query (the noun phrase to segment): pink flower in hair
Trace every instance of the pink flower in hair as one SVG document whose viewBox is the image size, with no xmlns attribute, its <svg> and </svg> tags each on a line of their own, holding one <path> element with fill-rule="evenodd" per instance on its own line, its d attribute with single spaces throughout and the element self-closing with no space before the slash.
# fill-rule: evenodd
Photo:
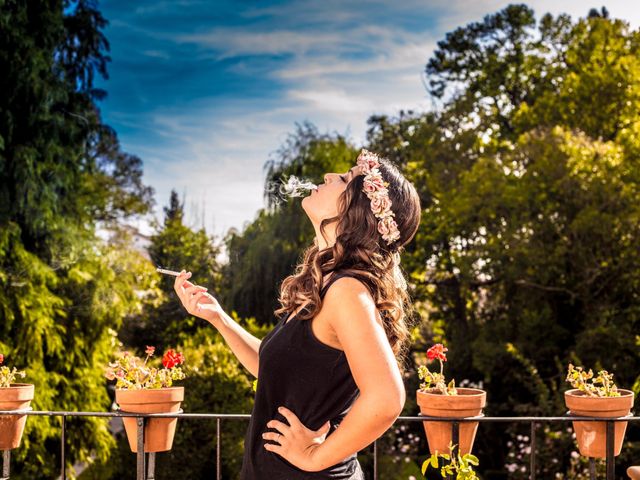
<svg viewBox="0 0 640 480">
<path fill-rule="evenodd" d="M 357 159 L 357 164 L 361 167 L 362 173 L 366 175 L 373 169 L 378 167 L 379 163 L 377 155 L 363 148 Z"/>
<path fill-rule="evenodd" d="M 387 185 L 387 184 L 384 180 L 381 173 L 377 170 L 373 172 L 368 176 L 369 181 L 373 183 L 376 187 L 377 190 L 381 190 L 386 189 Z"/>
<path fill-rule="evenodd" d="M 378 230 L 382 235 L 383 239 L 390 242 L 399 238 L 400 236 L 398 228 L 396 223 L 392 216 L 388 216 L 381 219 L 378 223 Z"/>
<path fill-rule="evenodd" d="M 371 199 L 371 208 L 374 214 L 374 215 L 378 216 L 382 215 L 385 211 L 390 210 L 391 202 L 388 196 L 382 195 L 377 195 Z"/>
<path fill-rule="evenodd" d="M 389 226 L 386 222 L 381 219 L 378 223 L 378 231 L 384 236 L 389 234 L 390 230 Z"/>
<path fill-rule="evenodd" d="M 384 189 L 386 187 L 382 186 L 380 182 L 373 178 L 366 178 L 363 182 L 363 191 L 367 194 L 374 194 L 379 191 Z"/>
<path fill-rule="evenodd" d="M 377 155 L 364 149 L 362 149 L 357 161 L 364 175 L 363 186 L 363 191 L 370 200 L 370 206 L 374 215 L 378 220 L 377 228 L 383 239 L 389 244 L 401 237 L 396 223 L 393 219 L 392 202 L 389 197 L 388 182 L 384 181 L 382 174 L 378 168 L 380 164 Z"/>
<path fill-rule="evenodd" d="M 363 190 L 368 194 L 373 193 L 377 191 L 384 191 L 384 193 L 387 193 L 386 183 L 378 171 L 373 171 L 364 178 L 363 185 Z"/>
</svg>

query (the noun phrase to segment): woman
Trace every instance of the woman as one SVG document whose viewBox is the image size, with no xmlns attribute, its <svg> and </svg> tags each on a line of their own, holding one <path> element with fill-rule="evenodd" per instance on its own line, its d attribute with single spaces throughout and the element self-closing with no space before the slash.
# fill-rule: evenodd
<svg viewBox="0 0 640 480">
<path fill-rule="evenodd" d="M 324 184 L 303 199 L 302 206 L 317 232 L 314 244 L 307 249 L 295 273 L 283 281 L 279 300 L 283 306 L 274 313 L 286 314 L 262 341 L 249 334 L 229 316 L 206 290 L 187 281 L 191 274 L 183 271 L 175 282 L 175 290 L 189 313 L 207 320 L 218 329 L 240 362 L 258 379 L 254 405 L 246 438 L 241 478 L 245 480 L 364 479 L 356 454 L 383 434 L 401 413 L 406 398 L 401 373 L 407 329 L 405 318 L 409 299 L 404 278 L 399 265 L 401 248 L 413 238 L 420 222 L 421 206 L 415 189 L 392 164 L 363 149 L 354 168 L 345 174 L 326 173 Z"/>
</svg>

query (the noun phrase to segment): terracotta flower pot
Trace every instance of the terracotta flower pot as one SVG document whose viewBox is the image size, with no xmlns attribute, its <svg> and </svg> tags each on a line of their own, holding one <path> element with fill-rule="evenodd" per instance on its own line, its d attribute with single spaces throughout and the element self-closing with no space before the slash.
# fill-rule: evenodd
<svg viewBox="0 0 640 480">
<path fill-rule="evenodd" d="M 457 388 L 458 395 L 445 395 L 433 390 L 425 392 L 417 390 L 417 402 L 420 408 L 420 414 L 436 417 L 467 417 L 480 415 L 486 403 L 486 392 L 480 389 L 468 388 Z M 452 422 L 423 421 L 424 426 L 431 455 L 436 452 L 449 453 L 449 444 L 452 440 Z M 477 429 L 478 422 L 461 422 L 459 426 L 459 450 L 462 455 L 471 452 Z"/>
<path fill-rule="evenodd" d="M 30 404 L 34 397 L 34 384 L 28 384 L 16 383 L 7 388 L 0 388 L 0 410 L 25 410 L 29 408 Z M 9 450 L 17 448 L 20 444 L 26 421 L 27 415 L 4 415 L 0 417 L 0 450 Z"/>
<path fill-rule="evenodd" d="M 634 393 L 629 390 L 619 389 L 620 397 L 590 397 L 575 388 L 565 392 L 565 403 L 572 415 L 595 417 L 623 417 L 629 415 L 634 401 Z M 581 455 L 596 458 L 606 458 L 606 422 L 596 422 L 572 421 Z M 620 455 L 624 436 L 628 422 L 615 422 L 614 429 L 614 456 Z"/>
<path fill-rule="evenodd" d="M 181 403 L 184 398 L 184 387 L 171 387 L 167 388 L 131 390 L 125 389 L 116 389 L 116 400 L 122 412 L 133 413 L 170 413 L 179 412 Z M 178 418 L 152 418 L 145 421 L 145 435 L 144 452 L 159 452 L 171 450 Z M 137 452 L 137 417 L 123 417 L 123 422 L 132 452 Z"/>
</svg>

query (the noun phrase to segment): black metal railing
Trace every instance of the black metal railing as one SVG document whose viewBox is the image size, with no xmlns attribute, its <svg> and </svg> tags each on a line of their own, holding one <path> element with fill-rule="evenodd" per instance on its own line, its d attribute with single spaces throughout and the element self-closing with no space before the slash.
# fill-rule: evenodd
<svg viewBox="0 0 640 480">
<path fill-rule="evenodd" d="M 155 453 L 144 453 L 144 425 L 148 418 L 210 419 L 216 421 L 216 479 L 221 480 L 221 424 L 223 420 L 249 420 L 250 414 L 221 414 L 189 413 L 143 414 L 119 412 L 82 412 L 60 411 L 35 411 L 29 409 L 25 410 L 0 411 L 0 415 L 18 415 L 61 417 L 61 480 L 66 480 L 65 436 L 66 428 L 66 418 L 71 417 L 137 417 L 137 457 L 136 480 L 155 480 Z M 536 432 L 539 425 L 547 422 L 592 421 L 606 422 L 606 480 L 615 480 L 614 427 L 616 422 L 639 422 L 640 417 L 630 416 L 613 418 L 603 417 L 587 417 L 567 415 L 560 417 L 486 417 L 482 415 L 477 417 L 455 418 L 420 416 L 399 416 L 395 422 L 416 422 L 431 421 L 452 423 L 452 443 L 456 446 L 459 442 L 459 431 L 460 423 L 473 422 L 530 423 L 530 437 L 531 447 L 529 471 L 529 480 L 536 480 Z M 3 451 L 2 460 L 2 480 L 10 480 L 10 451 Z M 373 444 L 373 479 L 378 480 L 378 455 L 377 440 Z M 596 480 L 595 459 L 590 458 L 590 480 Z"/>
</svg>

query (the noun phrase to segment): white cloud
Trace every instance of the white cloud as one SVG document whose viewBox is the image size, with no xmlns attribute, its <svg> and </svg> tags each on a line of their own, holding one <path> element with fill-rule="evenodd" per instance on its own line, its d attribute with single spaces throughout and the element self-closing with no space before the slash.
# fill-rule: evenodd
<svg viewBox="0 0 640 480">
<path fill-rule="evenodd" d="M 314 109 L 319 112 L 344 113 L 350 113 L 368 111 L 373 111 L 376 107 L 369 98 L 361 96 L 351 95 L 344 90 L 329 89 L 317 90 L 301 89 L 303 90 L 290 90 L 289 97 L 294 100 L 300 100 L 308 103 L 308 107 Z"/>
<path fill-rule="evenodd" d="M 171 57 L 169 53 L 158 50 L 145 50 L 141 52 L 143 53 L 142 54 L 148 57 L 155 58 L 157 58 L 165 60 L 170 60 Z"/>
<path fill-rule="evenodd" d="M 284 139 L 287 132 L 291 131 L 299 112 L 283 109 L 252 111 L 249 105 L 244 105 L 240 108 L 223 108 L 204 105 L 198 110 L 159 107 L 141 120 L 148 124 L 147 128 L 170 140 L 167 144 L 154 145 L 147 142 L 139 145 L 123 141 L 124 148 L 141 156 L 145 162 L 144 181 L 156 189 L 156 217 L 161 220 L 163 208 L 168 204 L 170 190 L 175 189 L 181 197 L 186 194 L 186 218 L 194 222 L 192 226 L 199 228 L 203 223 L 207 230 L 219 237 L 225 234 L 231 226 L 242 230 L 244 223 L 255 218 L 258 209 L 263 208 L 263 166 L 270 152 L 274 151 Z M 286 123 L 281 115 L 287 116 L 292 122 Z M 118 118 L 130 121 L 123 113 Z"/>
</svg>

